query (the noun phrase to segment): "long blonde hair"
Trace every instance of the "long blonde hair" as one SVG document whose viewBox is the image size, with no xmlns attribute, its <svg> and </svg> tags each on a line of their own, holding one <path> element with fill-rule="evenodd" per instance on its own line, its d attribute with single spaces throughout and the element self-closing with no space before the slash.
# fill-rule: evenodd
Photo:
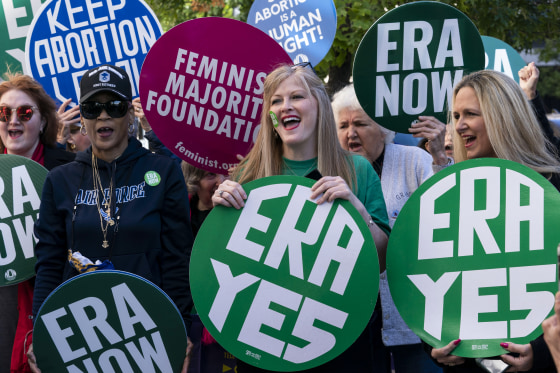
<svg viewBox="0 0 560 373">
<path fill-rule="evenodd" d="M 284 167 L 282 141 L 275 133 L 269 113 L 271 105 L 271 99 L 280 84 L 292 76 L 296 77 L 304 89 L 317 100 L 318 106 L 317 120 L 318 170 L 323 176 L 341 176 L 353 190 L 357 190 L 355 170 L 349 153 L 343 150 L 338 141 L 336 126 L 330 100 L 322 81 L 310 67 L 282 65 L 269 74 L 264 82 L 263 101 L 263 107 L 261 117 L 261 126 L 253 148 L 234 171 L 231 179 L 244 183 L 264 177 L 276 175 L 281 175 Z"/>
<path fill-rule="evenodd" d="M 524 165 L 540 173 L 560 173 L 560 163 L 557 158 L 553 147 L 544 135 L 534 112 L 524 93 L 516 82 L 504 74 L 491 70 L 482 70 L 467 75 L 455 86 L 453 94 L 453 106 L 455 106 L 455 99 L 460 89 L 469 87 L 473 89 L 478 100 L 488 136 L 492 147 L 498 158 L 510 160 Z M 455 162 L 459 162 L 467 159 L 466 150 L 461 135 L 454 131 L 453 138 Z M 453 123 L 455 127 L 456 121 L 453 117 Z"/>
</svg>

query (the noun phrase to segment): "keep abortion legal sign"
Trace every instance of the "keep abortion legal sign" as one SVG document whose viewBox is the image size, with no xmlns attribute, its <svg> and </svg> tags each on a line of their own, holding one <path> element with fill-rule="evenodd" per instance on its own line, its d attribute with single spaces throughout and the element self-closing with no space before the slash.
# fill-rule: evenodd
<svg viewBox="0 0 560 373">
<path fill-rule="evenodd" d="M 369 29 L 361 41 L 356 53 L 353 69 L 354 86 L 359 102 L 368 115 L 382 126 L 398 132 L 407 133 L 410 126 L 421 115 L 435 116 L 442 122 L 447 123 L 447 112 L 451 106 L 452 90 L 463 76 L 475 71 L 484 69 L 484 47 L 480 36 L 475 26 L 467 16 L 452 6 L 440 2 L 430 1 L 418 1 L 400 6 L 386 13 Z"/>
<path fill-rule="evenodd" d="M 171 299 L 158 287 L 141 277 L 126 272 L 101 270 L 79 275 L 65 282 L 52 292 L 40 308 L 34 324 L 33 344 L 38 366 L 43 372 L 133 372 L 138 373 L 153 372 L 180 373 L 185 356 L 187 341 L 187 336 L 182 317 Z"/>
<path fill-rule="evenodd" d="M 34 248 L 37 241 L 33 233 L 34 224 L 38 217 L 43 186 L 48 170 L 36 162 L 24 157 L 13 155 L 0 155 L 0 286 L 16 284 L 34 276 L 35 272 L 34 267 L 36 262 Z"/>
<path fill-rule="evenodd" d="M 71 97 L 77 103 L 79 95 L 79 83 L 82 75 L 89 69 L 104 64 L 116 65 L 126 70 L 131 79 L 133 97 L 138 96 L 138 90 L 141 66 L 150 48 L 162 34 L 162 29 L 154 13 L 143 0 L 103 0 L 79 2 L 56 0 L 49 0 L 43 7 L 29 28 L 26 47 L 26 61 L 27 73 L 40 82 L 50 96 L 54 98 L 60 103 Z"/>
<path fill-rule="evenodd" d="M 152 128 L 164 145 L 180 158 L 197 167 L 213 173 L 226 174 L 230 168 L 238 163 L 237 154 L 246 155 L 252 146 L 260 127 L 263 85 L 267 75 L 279 64 L 292 64 L 290 57 L 273 39 L 254 27 L 236 20 L 216 17 L 208 17 L 188 21 L 176 26 L 164 34 L 151 49 L 142 67 L 140 93 L 143 108 Z"/>
<path fill-rule="evenodd" d="M 462 339 L 452 354 L 467 357 L 489 357 L 505 353 L 499 343 L 509 341 L 524 345 L 542 334 L 541 322 L 554 311 L 554 296 L 558 288 L 558 264 L 557 248 L 560 241 L 559 219 L 560 195 L 554 186 L 545 178 L 531 169 L 514 162 L 498 159 L 477 159 L 459 163 L 436 174 L 420 186 L 405 204 L 393 228 L 387 251 L 387 273 L 391 294 L 399 312 L 409 327 L 426 342 L 439 349 L 454 340 Z"/>
<path fill-rule="evenodd" d="M 377 299 L 379 280 L 379 267 L 375 245 L 366 223 L 356 209 L 345 199 L 319 205 L 309 199 L 314 181 L 302 177 L 286 176 L 274 176 L 256 180 L 243 186 L 248 195 L 244 208 L 240 210 L 218 206 L 213 209 L 199 231 L 193 249 L 190 269 L 191 289 L 196 308 L 205 326 L 213 337 L 228 351 L 241 360 L 264 369 L 279 371 L 297 371 L 321 365 L 339 355 L 355 341 L 369 322 Z"/>
</svg>

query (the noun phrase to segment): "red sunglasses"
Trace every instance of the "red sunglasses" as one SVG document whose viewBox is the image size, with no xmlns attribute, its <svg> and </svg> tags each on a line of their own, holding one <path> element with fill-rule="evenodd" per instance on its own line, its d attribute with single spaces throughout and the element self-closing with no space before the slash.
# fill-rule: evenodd
<svg viewBox="0 0 560 373">
<path fill-rule="evenodd" d="M 38 107 L 34 107 L 29 105 L 22 105 L 16 108 L 11 108 L 8 106 L 0 106 L 0 122 L 8 122 L 15 110 L 17 117 L 21 122 L 25 122 L 29 121 L 32 117 L 34 113 L 33 109 L 38 109 Z"/>
</svg>

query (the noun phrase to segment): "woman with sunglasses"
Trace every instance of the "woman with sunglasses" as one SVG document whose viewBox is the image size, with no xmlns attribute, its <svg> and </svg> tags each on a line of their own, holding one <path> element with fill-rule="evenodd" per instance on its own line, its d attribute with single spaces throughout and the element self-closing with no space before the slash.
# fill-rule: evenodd
<svg viewBox="0 0 560 373">
<path fill-rule="evenodd" d="M 39 163 L 49 170 L 59 165 L 73 161 L 74 155 L 56 147 L 57 131 L 56 107 L 54 101 L 48 95 L 40 84 L 30 77 L 22 74 L 10 75 L 7 80 L 0 84 L 0 154 L 10 154 L 22 156 L 33 160 Z M 10 370 L 10 360 L 12 372 L 26 372 L 27 361 L 24 357 L 26 336 L 33 326 L 30 317 L 34 278 L 14 286 L 0 287 L 0 364 L 0 371 L 4 372 Z"/>
<path fill-rule="evenodd" d="M 377 249 L 381 271 L 385 270 L 385 254 L 389 231 L 388 219 L 379 179 L 371 165 L 366 159 L 358 155 L 352 155 L 341 148 L 337 138 L 336 126 L 329 98 L 322 81 L 311 68 L 303 65 L 290 66 L 285 65 L 277 68 L 266 77 L 264 84 L 261 128 L 252 150 L 233 172 L 232 179 L 223 182 L 212 197 L 213 204 L 237 208 L 243 207 L 247 197 L 240 184 L 264 177 L 275 175 L 295 175 L 318 179 L 312 188 L 311 200 L 317 198 L 317 204 L 344 198 L 354 205 L 368 225 Z M 337 358 L 309 371 L 318 372 L 358 372 L 371 371 L 373 363 L 371 359 L 368 328 L 354 344 Z M 263 371 L 238 360 L 237 371 L 244 372 Z"/>
<path fill-rule="evenodd" d="M 37 266 L 37 277 L 33 302 L 33 314 L 37 313 L 44 300 L 62 282 L 87 270 L 102 268 L 114 268 L 139 275 L 159 286 L 175 303 L 189 328 L 192 303 L 189 282 L 189 261 L 193 240 L 190 224 L 188 194 L 179 166 L 169 158 L 154 154 L 145 149 L 137 139 L 129 135 L 134 119 L 131 84 L 128 74 L 120 67 L 103 65 L 86 72 L 80 81 L 80 108 L 82 119 L 82 131 L 90 138 L 91 146 L 88 150 L 77 154 L 76 161 L 55 170 L 47 176 L 43 191 L 39 219 L 35 225 Z M 78 250 L 83 257 L 80 261 L 77 255 Z M 103 263 L 99 266 L 93 265 L 98 260 Z M 30 362 L 35 357 L 30 353 Z"/>
</svg>

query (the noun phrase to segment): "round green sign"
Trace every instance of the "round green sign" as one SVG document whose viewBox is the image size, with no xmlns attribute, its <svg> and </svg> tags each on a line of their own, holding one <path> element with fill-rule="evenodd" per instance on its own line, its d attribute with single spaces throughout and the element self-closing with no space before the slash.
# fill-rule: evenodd
<svg viewBox="0 0 560 373">
<path fill-rule="evenodd" d="M 312 368 L 333 359 L 349 347 L 363 331 L 372 315 L 377 298 L 379 281 L 379 266 L 375 245 L 367 225 L 356 209 L 346 199 L 318 205 L 309 198 L 314 180 L 291 176 L 274 176 L 256 180 L 243 186 L 248 195 L 244 209 L 238 210 L 217 205 L 209 214 L 197 236 L 192 253 L 190 269 L 191 289 L 196 308 L 205 326 L 213 337 L 229 352 L 241 360 L 264 369 L 279 371 L 294 371 Z"/>
<path fill-rule="evenodd" d="M 24 65 L 25 63 L 25 51 L 26 39 L 29 27 L 31 25 L 34 15 L 38 13 L 42 5 L 47 0 L 7 0 L 2 2 L 2 6 L 0 6 L 0 35 L 3 35 L 0 50 L 0 82 L 4 73 L 9 72 L 13 73 L 25 71 Z"/>
<path fill-rule="evenodd" d="M 505 353 L 499 343 L 507 341 L 525 344 L 542 334 L 540 324 L 554 309 L 554 296 L 558 288 L 557 263 L 557 248 L 560 241 L 560 231 L 558 227 L 558 212 L 560 208 L 560 195 L 554 186 L 542 176 L 529 168 L 514 162 L 498 159 L 476 159 L 459 163 L 435 174 L 418 188 L 402 209 L 392 231 L 387 250 L 387 274 L 391 293 L 399 312 L 409 327 L 428 344 L 440 348 L 457 339 L 462 340 L 452 354 L 467 357 L 489 357 Z"/>
<path fill-rule="evenodd" d="M 181 315 L 171 299 L 155 285 L 141 277 L 127 272 L 100 270 L 79 275 L 65 282 L 52 292 L 40 308 L 34 326 L 33 344 L 38 366 L 44 372 L 180 372 L 184 360 L 187 343 L 187 335 Z"/>
<path fill-rule="evenodd" d="M 35 275 L 34 267 L 36 262 L 34 251 L 36 240 L 33 234 L 34 224 L 38 217 L 43 185 L 48 171 L 38 163 L 27 158 L 14 155 L 0 155 L 0 286 L 13 285 L 28 279 Z"/>
<path fill-rule="evenodd" d="M 353 69 L 353 77 L 356 94 L 361 105 L 368 115 L 382 126 L 398 132 L 407 133 L 410 126 L 421 115 L 435 116 L 442 122 L 447 123 L 447 112 L 451 102 L 453 86 L 465 75 L 484 68 L 484 50 L 481 38 L 475 26 L 469 18 L 454 7 L 438 2 L 421 1 L 402 5 L 386 13 L 365 34 L 356 52 Z"/>
<path fill-rule="evenodd" d="M 508 44 L 498 39 L 488 36 L 481 36 L 485 51 L 485 68 L 489 70 L 494 70 L 505 74 L 519 83 L 519 78 L 518 71 L 527 65 L 519 53 L 512 47 Z"/>
</svg>

